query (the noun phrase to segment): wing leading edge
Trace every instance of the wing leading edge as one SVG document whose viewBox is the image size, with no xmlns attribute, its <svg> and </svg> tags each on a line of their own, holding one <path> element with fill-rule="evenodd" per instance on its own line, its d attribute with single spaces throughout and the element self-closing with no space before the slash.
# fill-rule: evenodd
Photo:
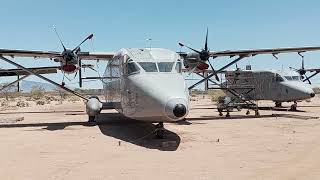
<svg viewBox="0 0 320 180">
<path fill-rule="evenodd" d="M 295 48 L 283 48 L 265 49 L 261 49 L 243 50 L 238 50 L 232 51 L 230 50 L 224 51 L 210 52 L 210 57 L 216 58 L 217 57 L 229 56 L 231 57 L 238 56 L 247 57 L 254 56 L 262 54 L 267 54 L 276 55 L 282 53 L 302 53 L 312 51 L 320 51 L 320 47 L 299 47 Z"/>
<path fill-rule="evenodd" d="M 61 59 L 62 57 L 61 53 L 60 52 L 50 51 L 42 51 L 22 50 L 4 49 L 0 49 L 0 55 L 4 56 L 17 57 L 23 57 L 42 58 L 57 59 Z M 93 52 L 79 52 L 81 53 L 77 54 L 80 59 L 85 60 L 107 60 L 112 59 L 115 54 L 116 53 L 108 52 L 97 53 Z"/>
</svg>

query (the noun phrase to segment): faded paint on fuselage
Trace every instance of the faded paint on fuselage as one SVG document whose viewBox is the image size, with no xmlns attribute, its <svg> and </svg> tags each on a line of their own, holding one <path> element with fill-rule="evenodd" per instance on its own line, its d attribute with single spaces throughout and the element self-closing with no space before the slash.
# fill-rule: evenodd
<svg viewBox="0 0 320 180">
<path fill-rule="evenodd" d="M 237 90 L 241 95 L 247 99 L 252 100 L 269 100 L 279 102 L 286 102 L 302 100 L 308 99 L 314 97 L 315 94 L 310 85 L 305 83 L 301 81 L 300 76 L 297 72 L 291 70 L 275 71 L 272 70 L 268 71 L 228 71 L 226 74 L 226 78 L 228 81 L 228 87 L 232 88 L 235 87 L 248 87 L 248 89 Z M 247 93 L 250 89 L 250 87 L 254 88 L 251 92 Z M 233 96 L 228 92 L 227 92 L 228 96 Z"/>
<path fill-rule="evenodd" d="M 172 51 L 165 49 L 154 48 L 150 49 L 123 49 L 109 62 L 105 72 L 104 77 L 111 77 L 104 80 L 105 97 L 107 102 L 114 102 L 116 110 L 127 117 L 138 120 L 157 122 L 167 122 L 181 120 L 188 114 L 189 108 L 189 93 L 183 76 L 182 75 L 180 70 L 176 71 L 176 67 L 181 68 L 181 60 L 179 55 Z M 172 65 L 170 72 L 159 72 L 160 66 L 159 68 L 161 61 Z M 150 65 L 156 64 L 157 72 L 148 72 L 142 67 L 143 63 Z M 177 113 L 177 105 L 181 106 L 178 110 L 182 110 L 181 105 L 185 107 L 186 112 L 183 114 Z M 179 114 L 179 117 L 175 116 Z"/>
</svg>

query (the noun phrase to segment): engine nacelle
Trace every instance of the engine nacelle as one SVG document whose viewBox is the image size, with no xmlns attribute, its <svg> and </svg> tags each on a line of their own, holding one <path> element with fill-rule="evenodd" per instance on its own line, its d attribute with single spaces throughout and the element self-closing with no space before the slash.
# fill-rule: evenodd
<svg viewBox="0 0 320 180">
<path fill-rule="evenodd" d="M 99 114 L 100 114 L 100 113 L 102 109 L 103 104 L 102 103 L 97 96 L 94 96 L 90 97 L 86 104 L 86 111 L 89 117 L 90 116 L 95 116 Z"/>
<path fill-rule="evenodd" d="M 209 68 L 209 65 L 204 62 L 202 63 L 198 63 L 201 62 L 201 59 L 199 54 L 197 53 L 187 53 L 189 54 L 185 57 L 184 62 L 184 64 L 185 68 L 190 69 L 194 69 L 197 65 L 197 69 L 200 70 L 205 70 Z"/>
<path fill-rule="evenodd" d="M 69 74 L 75 73 L 77 69 L 78 69 L 76 65 L 72 64 L 64 64 L 66 65 L 61 65 L 61 70 L 66 73 Z"/>
</svg>

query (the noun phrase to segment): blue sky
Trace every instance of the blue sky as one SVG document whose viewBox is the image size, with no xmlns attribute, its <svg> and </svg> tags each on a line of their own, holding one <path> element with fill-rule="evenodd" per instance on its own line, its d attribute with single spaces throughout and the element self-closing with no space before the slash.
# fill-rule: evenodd
<svg viewBox="0 0 320 180">
<path fill-rule="evenodd" d="M 320 1 L 314 0 L 303 1 L 299 0 L 263 1 L 248 0 L 238 1 L 234 0 L 180 1 L 160 0 L 162 1 L 141 0 L 131 1 L 127 0 L 119 1 L 115 0 L 69 1 L 56 0 L 52 1 L 37 0 L 29 1 L 21 1 L 13 0 L 1 2 L 0 15 L 2 27 L 0 31 L 0 48 L 61 51 L 62 48 L 51 26 L 55 25 L 67 47 L 73 48 L 85 37 L 92 32 L 95 36 L 94 40 L 82 46 L 82 51 L 116 51 L 124 47 L 147 47 L 146 38 L 153 38 L 152 46 L 166 48 L 180 52 L 178 42 L 182 41 L 196 48 L 202 48 L 203 46 L 206 28 L 209 27 L 209 45 L 211 50 L 227 50 L 261 48 L 309 46 L 320 46 L 320 27 L 319 23 L 320 11 Z M 280 55 L 278 60 L 266 55 L 245 59 L 238 65 L 243 67 L 249 63 L 256 69 L 279 69 L 290 66 L 299 67 L 301 58 L 295 54 Z M 320 67 L 320 52 L 305 53 L 306 66 L 311 68 Z M 20 59 L 15 60 L 26 66 L 41 66 L 56 65 L 53 61 L 46 60 Z M 228 58 L 222 58 L 212 61 L 217 69 L 231 60 Z M 100 82 L 89 83 L 84 87 L 101 87 Z M 61 74 L 47 76 L 57 81 L 61 81 Z M 1 62 L 0 67 L 6 68 L 13 67 Z M 88 75 L 96 75 L 92 72 L 87 71 Z M 101 63 L 101 73 L 105 67 Z M 34 76 L 28 80 L 38 80 Z M 320 82 L 320 78 L 316 78 L 315 82 Z M 1 82 L 9 80 L 2 78 Z"/>
</svg>

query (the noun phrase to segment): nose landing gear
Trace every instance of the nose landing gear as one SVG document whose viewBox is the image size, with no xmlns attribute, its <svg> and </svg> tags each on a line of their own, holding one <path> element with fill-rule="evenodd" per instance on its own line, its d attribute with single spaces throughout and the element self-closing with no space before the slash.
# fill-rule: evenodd
<svg viewBox="0 0 320 180">
<path fill-rule="evenodd" d="M 159 139 L 163 139 L 164 137 L 165 130 L 164 127 L 163 122 L 158 123 L 155 127 L 155 137 Z"/>
<path fill-rule="evenodd" d="M 97 124 L 96 119 L 95 121 L 95 116 L 89 116 L 88 125 L 91 126 L 96 126 Z"/>
</svg>

